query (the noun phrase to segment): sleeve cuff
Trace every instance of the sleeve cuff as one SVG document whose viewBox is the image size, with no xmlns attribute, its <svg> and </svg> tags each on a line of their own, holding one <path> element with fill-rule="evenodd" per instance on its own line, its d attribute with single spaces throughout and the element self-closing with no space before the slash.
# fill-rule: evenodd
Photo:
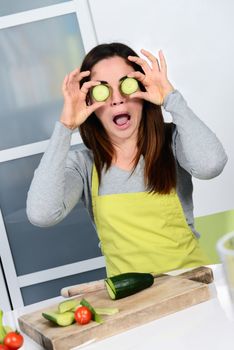
<svg viewBox="0 0 234 350">
<path fill-rule="evenodd" d="M 59 121 L 57 121 L 55 125 L 55 130 L 56 128 L 59 132 L 69 134 L 67 135 L 71 135 L 75 130 L 73 130 L 67 127 L 62 123 Z"/>
</svg>

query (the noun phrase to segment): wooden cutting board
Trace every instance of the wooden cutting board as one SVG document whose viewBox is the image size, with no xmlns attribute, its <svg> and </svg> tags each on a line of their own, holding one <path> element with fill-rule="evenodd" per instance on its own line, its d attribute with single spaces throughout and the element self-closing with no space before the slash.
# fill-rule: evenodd
<svg viewBox="0 0 234 350">
<path fill-rule="evenodd" d="M 170 276 L 166 275 L 155 279 L 154 283 L 151 287 L 133 295 L 119 300 L 111 300 L 105 290 L 101 290 L 83 295 L 77 299 L 85 298 L 94 307 L 115 307 L 119 308 L 119 313 L 111 316 L 103 316 L 104 323 L 100 324 L 93 321 L 86 325 L 80 325 L 76 324 L 66 327 L 60 327 L 54 325 L 45 319 L 41 315 L 43 311 L 56 309 L 58 305 L 54 305 L 48 308 L 24 315 L 19 318 L 19 324 L 22 331 L 46 349 L 51 350 L 68 350 L 93 339 L 100 340 L 125 331 L 135 327 L 202 302 L 209 300 L 211 296 L 210 290 L 208 285 L 182 278 L 178 276 Z"/>
</svg>

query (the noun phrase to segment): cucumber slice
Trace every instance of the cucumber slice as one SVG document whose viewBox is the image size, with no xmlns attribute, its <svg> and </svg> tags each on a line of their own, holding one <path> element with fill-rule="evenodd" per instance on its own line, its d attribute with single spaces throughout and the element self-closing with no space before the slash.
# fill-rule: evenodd
<svg viewBox="0 0 234 350">
<path fill-rule="evenodd" d="M 114 300 L 116 299 L 116 292 L 113 284 L 110 279 L 106 279 L 105 282 L 105 286 L 106 284 L 107 291 L 111 299 Z"/>
<path fill-rule="evenodd" d="M 74 312 L 81 306 L 82 306 L 79 302 L 75 307 L 68 311 L 73 311 Z"/>
<path fill-rule="evenodd" d="M 125 273 L 111 277 L 105 279 L 105 284 L 107 288 L 108 293 L 111 299 L 117 300 L 131 295 L 141 291 L 146 288 L 150 287 L 154 282 L 154 278 L 152 274 L 148 273 L 130 272 L 129 273 Z"/>
<path fill-rule="evenodd" d="M 95 311 L 100 315 L 108 315 L 110 316 L 115 314 L 119 312 L 119 309 L 117 308 L 95 308 Z"/>
<path fill-rule="evenodd" d="M 74 316 L 74 312 L 72 312 L 68 311 L 61 314 L 55 311 L 46 311 L 48 312 L 43 312 L 42 315 L 44 318 L 52 322 L 57 325 L 65 327 L 71 325 L 75 320 Z"/>
<path fill-rule="evenodd" d="M 80 303 L 78 300 L 74 299 L 70 299 L 59 303 L 58 307 L 58 311 L 59 313 L 63 313 L 67 311 L 70 311 L 77 307 Z"/>
<path fill-rule="evenodd" d="M 94 86 L 92 89 L 92 96 L 97 102 L 101 102 L 106 100 L 109 97 L 110 93 L 108 86 L 104 84 L 99 84 L 101 85 Z"/>
<path fill-rule="evenodd" d="M 131 94 L 137 91 L 139 87 L 138 81 L 134 78 L 126 77 L 121 83 L 120 88 L 122 92 L 123 93 L 127 95 Z"/>
</svg>

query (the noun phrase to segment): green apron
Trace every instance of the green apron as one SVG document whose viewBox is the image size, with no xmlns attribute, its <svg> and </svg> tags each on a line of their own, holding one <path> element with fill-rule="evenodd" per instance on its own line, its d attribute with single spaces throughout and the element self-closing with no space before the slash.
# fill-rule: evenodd
<svg viewBox="0 0 234 350">
<path fill-rule="evenodd" d="M 209 264 L 208 259 L 202 251 L 196 238 L 187 223 L 184 214 L 180 201 L 175 190 L 166 195 L 156 194 L 150 194 L 146 192 L 113 194 L 103 195 L 99 196 L 98 191 L 99 186 L 97 172 L 95 166 L 93 166 L 92 177 L 92 201 L 94 218 L 98 235 L 100 240 L 102 252 L 105 258 L 107 274 L 109 276 L 132 271 L 140 272 L 161 273 L 176 269 L 187 268 Z"/>
</svg>

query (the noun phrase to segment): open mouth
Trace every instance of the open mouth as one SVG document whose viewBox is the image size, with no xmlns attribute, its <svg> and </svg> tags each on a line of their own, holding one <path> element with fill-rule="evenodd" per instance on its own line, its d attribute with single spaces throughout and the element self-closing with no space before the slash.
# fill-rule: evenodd
<svg viewBox="0 0 234 350">
<path fill-rule="evenodd" d="M 115 116 L 114 115 L 113 121 L 116 125 L 121 126 L 123 126 L 127 124 L 130 119 L 130 115 L 126 113 L 121 113 L 123 114 L 119 114 Z"/>
</svg>

